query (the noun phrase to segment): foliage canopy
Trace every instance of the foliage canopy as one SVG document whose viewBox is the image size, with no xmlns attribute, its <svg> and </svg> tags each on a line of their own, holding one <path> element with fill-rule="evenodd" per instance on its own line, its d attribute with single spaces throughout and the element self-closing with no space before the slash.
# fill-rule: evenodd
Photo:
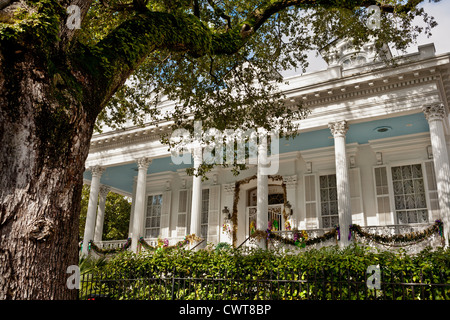
<svg viewBox="0 0 450 320">
<path fill-rule="evenodd" d="M 98 117 L 98 129 L 103 124 L 117 128 L 130 118 L 136 123 L 142 123 L 144 114 L 150 114 L 154 120 L 173 121 L 172 129 L 182 127 L 192 130 L 192 122 L 187 119 L 202 120 L 203 129 L 216 128 L 222 131 L 226 129 L 263 127 L 269 130 L 276 126 L 284 127 L 288 133 L 296 130 L 292 120 L 304 117 L 308 113 L 299 105 L 286 103 L 277 86 L 284 81 L 280 72 L 293 68 L 304 71 L 308 64 L 306 52 L 313 50 L 319 50 L 334 40 L 346 37 L 354 39 L 355 45 L 360 45 L 375 36 L 377 48 L 386 43 L 402 51 L 422 32 L 429 33 L 436 22 L 421 8 L 416 6 L 422 1 L 369 1 L 347 0 L 325 1 L 297 1 L 253 0 L 248 1 L 212 0 L 149 0 L 144 3 L 146 9 L 136 12 L 136 5 L 122 0 L 94 1 L 80 30 L 79 41 L 91 45 L 98 44 L 133 17 L 147 11 L 160 14 L 168 14 L 177 22 L 154 34 L 154 43 L 162 40 L 173 32 L 183 38 L 189 37 L 182 30 L 194 35 L 194 49 L 188 45 L 164 46 L 151 50 L 123 87 L 118 90 Z M 365 7 L 375 4 L 382 7 L 380 29 L 367 29 L 366 22 L 369 14 Z M 155 107 L 165 99 L 177 102 L 176 108 L 168 114 L 163 114 Z M 140 44 L 132 43 L 123 54 L 132 54 Z M 426 28 L 415 25 L 415 17 L 421 17 L 425 22 Z M 130 39 L 123 37 L 124 44 Z"/>
</svg>

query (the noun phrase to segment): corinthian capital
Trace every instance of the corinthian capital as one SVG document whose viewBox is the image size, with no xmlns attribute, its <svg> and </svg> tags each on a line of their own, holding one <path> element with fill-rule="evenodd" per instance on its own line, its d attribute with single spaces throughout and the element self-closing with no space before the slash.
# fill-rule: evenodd
<svg viewBox="0 0 450 320">
<path fill-rule="evenodd" d="M 332 122 L 328 124 L 329 127 L 332 133 L 333 137 L 345 136 L 349 128 L 346 120 L 341 120 L 343 121 Z"/>
<path fill-rule="evenodd" d="M 98 165 L 96 165 L 89 168 L 90 172 L 91 170 L 92 177 L 100 177 L 105 170 L 106 169 Z"/>
<path fill-rule="evenodd" d="M 439 102 L 437 103 L 430 104 L 422 107 L 422 111 L 423 111 L 427 120 L 430 121 L 442 120 L 444 118 L 445 114 L 445 108 L 443 103 Z"/>
<path fill-rule="evenodd" d="M 152 160 L 148 158 L 144 157 L 145 158 L 141 158 L 137 160 L 138 168 L 139 169 L 147 169 L 150 164 L 151 164 Z"/>
</svg>

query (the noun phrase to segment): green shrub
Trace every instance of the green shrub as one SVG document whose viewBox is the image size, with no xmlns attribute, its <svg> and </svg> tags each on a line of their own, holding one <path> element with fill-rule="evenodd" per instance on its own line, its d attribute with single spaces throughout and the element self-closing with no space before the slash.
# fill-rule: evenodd
<svg viewBox="0 0 450 320">
<path fill-rule="evenodd" d="M 376 251 L 372 248 L 355 244 L 342 250 L 337 247 L 327 247 L 317 250 L 313 249 L 299 253 L 271 251 L 258 249 L 246 251 L 220 246 L 218 250 L 206 250 L 192 251 L 174 248 L 136 254 L 125 252 L 116 256 L 100 267 L 105 280 L 101 289 L 119 299 L 287 299 L 373 299 L 381 297 L 385 299 L 450 299 L 450 285 L 446 287 L 434 287 L 429 284 L 442 283 L 450 284 L 450 250 L 428 248 L 416 255 L 408 255 L 403 251 Z M 382 288 L 376 292 L 367 288 L 367 268 L 371 265 L 380 265 Z M 397 283 L 414 283 L 421 283 L 421 286 L 401 286 Z M 108 279 L 121 279 L 121 281 L 105 281 Z"/>
</svg>

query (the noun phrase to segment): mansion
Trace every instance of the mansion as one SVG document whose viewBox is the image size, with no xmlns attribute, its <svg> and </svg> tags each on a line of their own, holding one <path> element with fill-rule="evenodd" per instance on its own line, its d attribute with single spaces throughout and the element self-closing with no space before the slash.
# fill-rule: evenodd
<svg viewBox="0 0 450 320">
<path fill-rule="evenodd" d="M 440 219 L 443 223 L 446 246 L 450 235 L 450 171 L 449 167 L 450 133 L 450 53 L 436 54 L 434 44 L 421 45 L 416 52 L 395 58 L 395 66 L 388 65 L 376 54 L 374 45 L 369 43 L 357 51 L 344 40 L 334 43 L 334 49 L 322 54 L 328 65 L 325 70 L 289 77 L 280 88 L 286 97 L 286 103 L 301 103 L 311 111 L 307 118 L 300 120 L 299 133 L 294 139 L 280 139 L 277 174 L 264 174 L 258 164 L 249 164 L 249 168 L 235 176 L 231 170 L 218 165 L 207 174 L 208 180 L 186 174 L 186 168 L 198 166 L 202 160 L 201 154 L 194 153 L 192 165 L 173 163 L 168 146 L 160 143 L 160 135 L 169 129 L 163 125 L 129 126 L 125 129 L 107 131 L 93 136 L 83 181 L 91 186 L 84 238 L 84 244 L 91 240 L 99 247 L 106 248 L 123 245 L 127 240 L 102 241 L 106 194 L 110 191 L 130 197 L 132 201 L 129 229 L 132 251 L 139 251 L 139 238 L 155 245 L 160 238 L 172 245 L 193 234 L 212 244 L 224 242 L 240 247 L 254 231 L 270 228 L 280 234 L 296 229 L 319 235 L 336 226 L 340 225 L 340 244 L 345 245 L 350 241 L 348 226 L 356 224 L 372 232 L 383 230 L 393 233 L 403 230 L 420 230 Z M 169 111 L 174 102 L 161 102 L 161 108 Z M 83 246 L 83 253 L 88 253 L 88 246 Z"/>
</svg>

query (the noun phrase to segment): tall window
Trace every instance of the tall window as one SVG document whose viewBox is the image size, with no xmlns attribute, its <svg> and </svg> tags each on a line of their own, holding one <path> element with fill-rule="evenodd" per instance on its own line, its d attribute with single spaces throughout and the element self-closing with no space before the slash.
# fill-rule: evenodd
<svg viewBox="0 0 450 320">
<path fill-rule="evenodd" d="M 376 188 L 376 198 L 377 202 L 379 225 L 387 225 L 391 224 L 391 212 L 389 200 L 389 189 L 388 184 L 387 171 L 386 167 L 377 167 L 374 169 Z"/>
<path fill-rule="evenodd" d="M 323 228 L 330 228 L 334 226 L 339 224 L 338 209 L 337 194 L 336 177 L 335 173 L 330 175 L 323 175 L 319 177 L 320 183 L 320 198 L 322 225 Z"/>
<path fill-rule="evenodd" d="M 208 223 L 209 203 L 209 189 L 203 189 L 202 192 L 202 197 L 201 218 L 201 237 L 206 240 L 207 240 L 208 228 Z"/>
<path fill-rule="evenodd" d="M 399 224 L 428 222 L 428 214 L 424 182 L 421 164 L 416 164 L 412 165 L 398 166 L 391 168 L 394 194 L 394 200 L 397 217 L 397 221 Z"/>
<path fill-rule="evenodd" d="M 152 195 L 148 196 L 145 229 L 145 238 L 157 238 L 160 234 L 161 211 L 162 207 L 162 194 L 157 195 Z"/>
</svg>

